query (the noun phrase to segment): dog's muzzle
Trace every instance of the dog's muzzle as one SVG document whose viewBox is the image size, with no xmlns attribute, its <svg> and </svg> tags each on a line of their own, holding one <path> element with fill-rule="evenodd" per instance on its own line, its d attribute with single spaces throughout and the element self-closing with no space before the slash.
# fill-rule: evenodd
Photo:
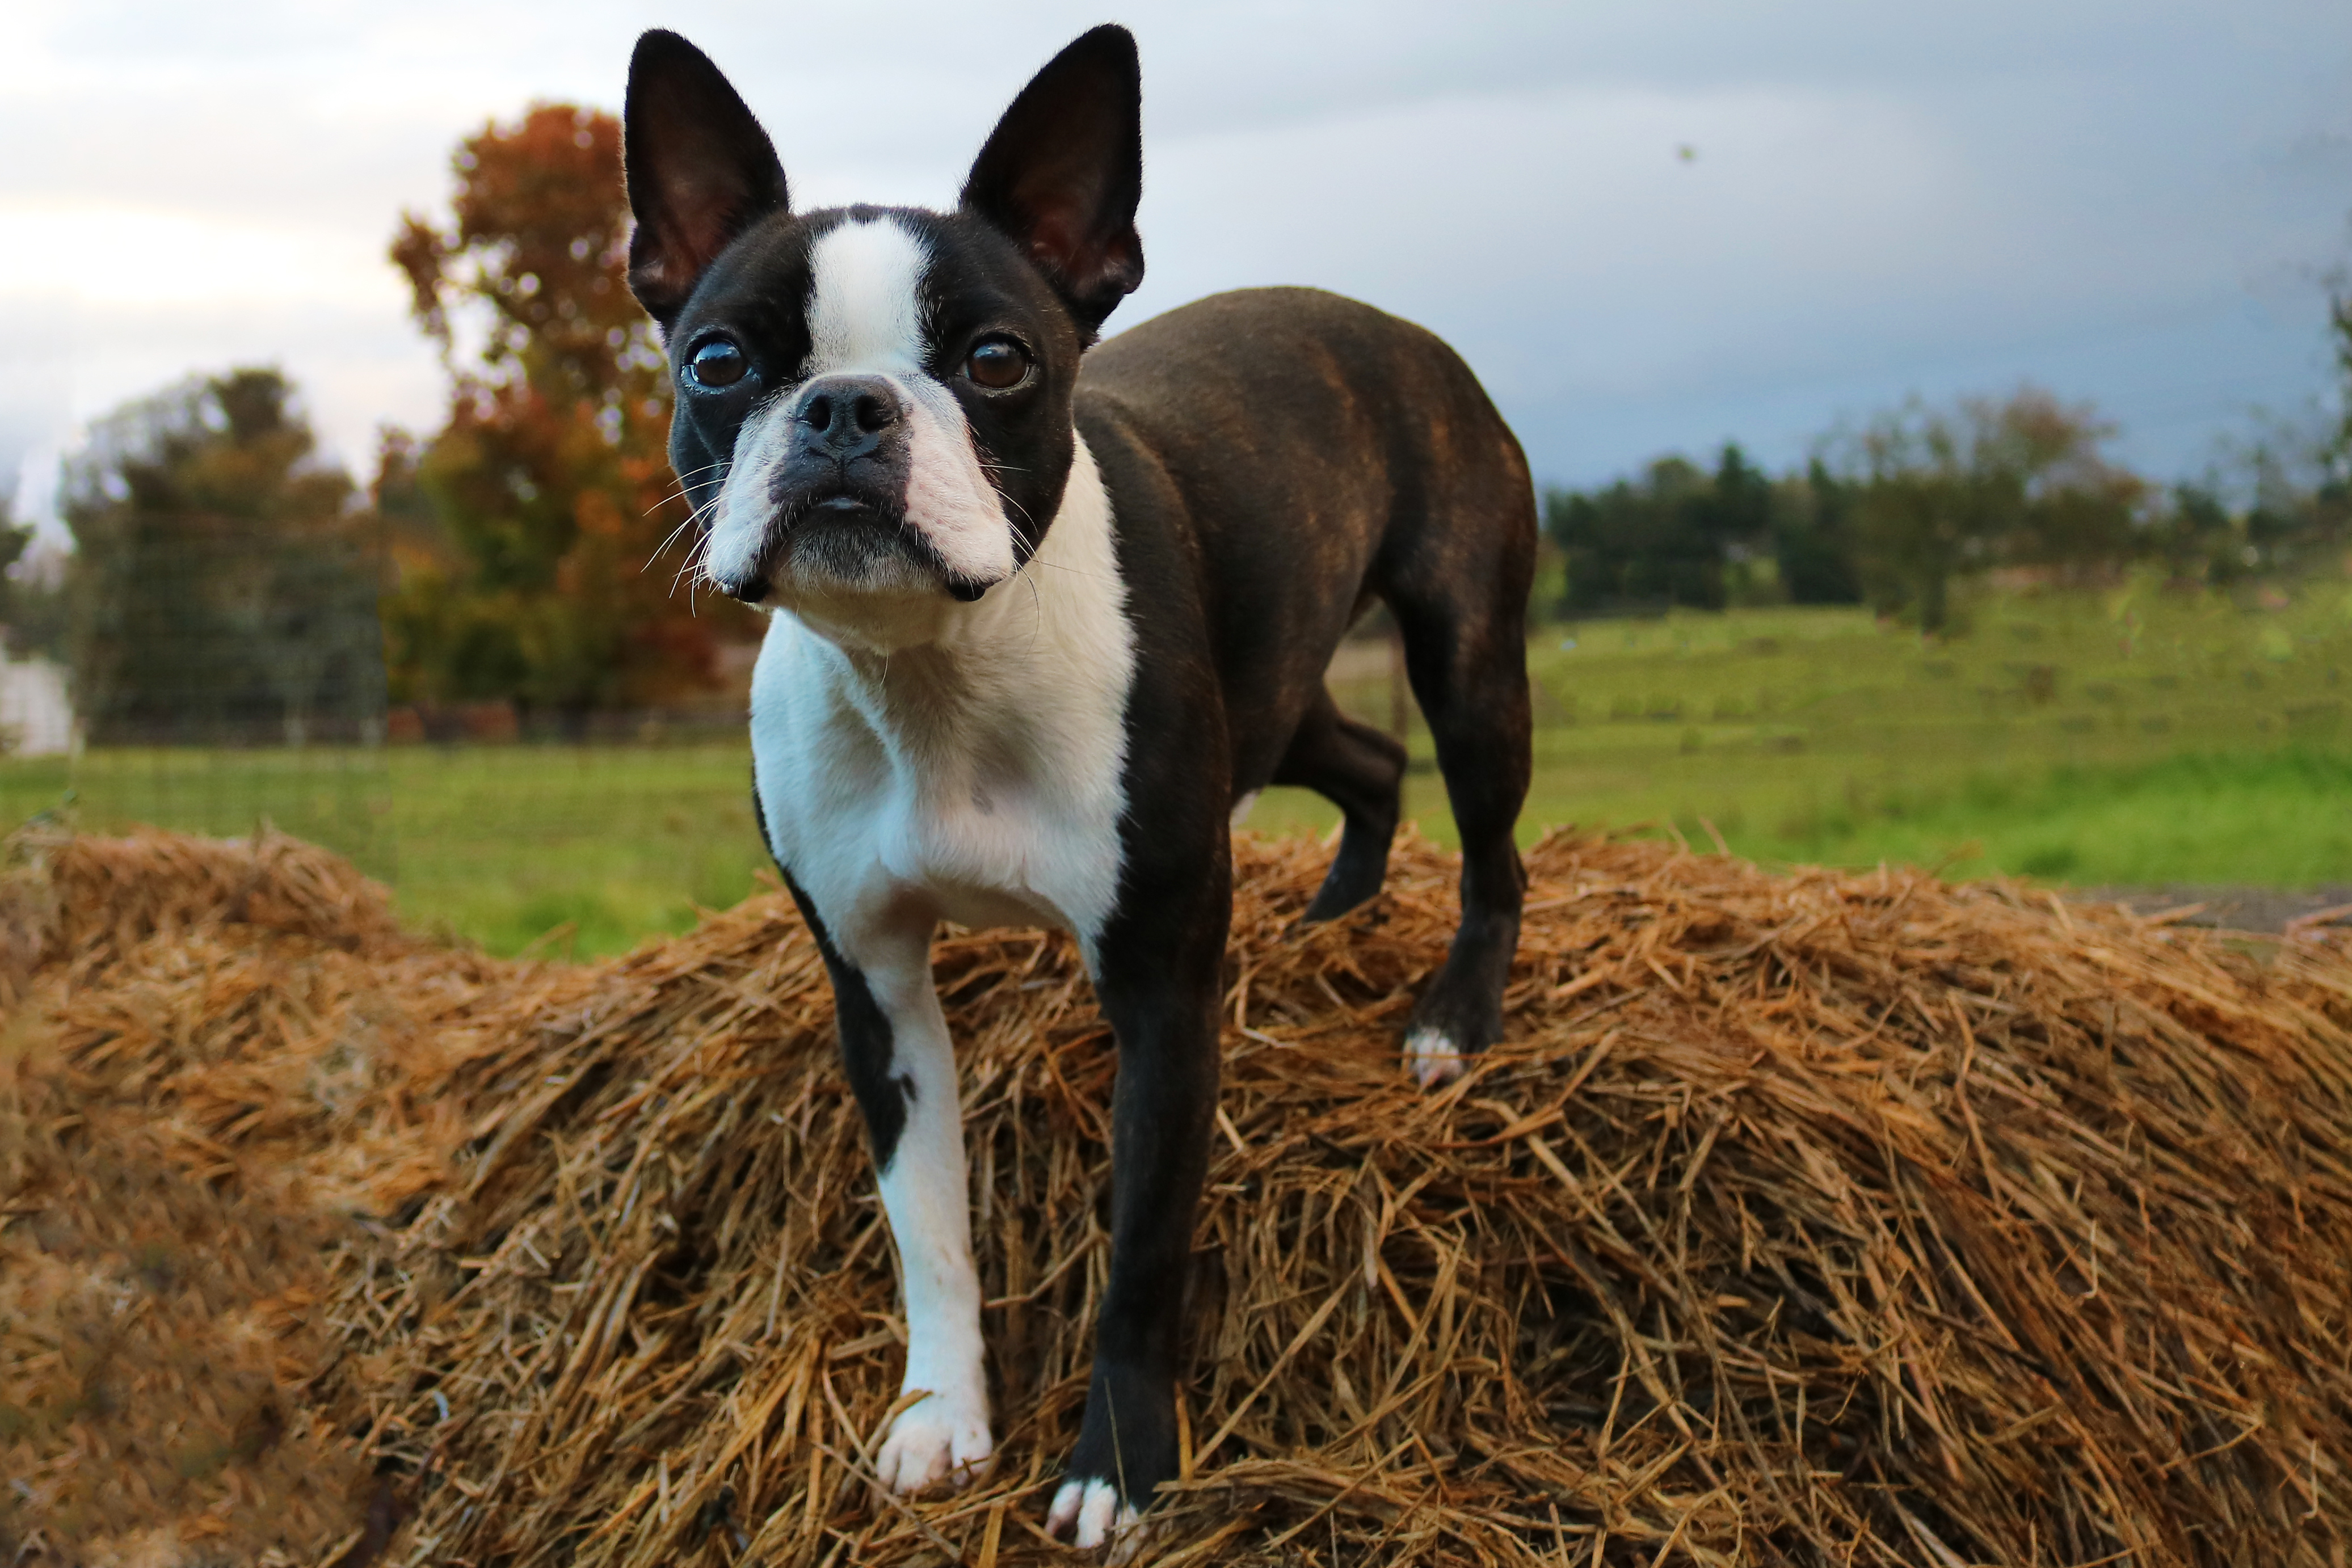
<svg viewBox="0 0 2352 1568">
<path fill-rule="evenodd" d="M 907 497 L 911 465 L 910 413 L 898 388 L 881 375 L 837 373 L 818 376 L 799 388 L 782 423 L 787 449 L 769 475 L 765 495 L 772 516 L 758 556 L 740 579 L 718 584 L 726 593 L 748 603 L 766 599 L 779 558 L 788 554 L 806 566 L 856 577 L 890 557 L 915 563 L 960 602 L 973 602 L 990 587 L 951 568 L 935 542 L 908 522 Z"/>
</svg>

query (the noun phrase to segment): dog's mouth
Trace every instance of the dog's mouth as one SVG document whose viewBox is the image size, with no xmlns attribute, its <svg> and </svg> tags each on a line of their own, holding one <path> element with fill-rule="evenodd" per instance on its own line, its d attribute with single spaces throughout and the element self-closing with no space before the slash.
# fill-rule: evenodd
<svg viewBox="0 0 2352 1568">
<path fill-rule="evenodd" d="M 780 573 L 794 577 L 823 591 L 902 591 L 934 585 L 962 603 L 978 600 L 989 587 L 951 569 L 935 544 L 908 521 L 903 501 L 839 485 L 781 498 L 766 548 L 741 581 L 721 585 L 730 595 L 750 604 L 764 601 Z"/>
</svg>

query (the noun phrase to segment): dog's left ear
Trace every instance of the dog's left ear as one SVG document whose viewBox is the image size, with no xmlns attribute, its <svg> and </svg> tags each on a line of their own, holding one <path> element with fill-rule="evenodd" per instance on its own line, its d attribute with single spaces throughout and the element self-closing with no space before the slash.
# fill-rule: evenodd
<svg viewBox="0 0 2352 1568">
<path fill-rule="evenodd" d="M 701 276 L 725 247 L 760 218 L 788 209 L 787 183 L 771 141 L 740 96 L 707 56 L 676 33 L 656 29 L 640 37 L 631 60 L 625 110 L 624 153 L 626 188 L 635 223 L 630 244 L 628 281 L 634 295 L 667 330 Z"/>
<path fill-rule="evenodd" d="M 1139 66 L 1134 37 L 1122 26 L 1105 24 L 1079 37 L 1043 68 L 1006 110 L 976 160 L 961 195 L 961 207 L 985 219 L 1023 246 L 1092 338 L 1115 306 L 1143 280 L 1143 253 L 1134 222 L 1142 187 Z"/>
</svg>

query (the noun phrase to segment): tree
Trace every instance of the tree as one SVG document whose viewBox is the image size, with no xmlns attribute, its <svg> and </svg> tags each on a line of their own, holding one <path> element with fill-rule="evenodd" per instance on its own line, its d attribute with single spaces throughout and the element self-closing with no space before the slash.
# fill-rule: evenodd
<svg viewBox="0 0 2352 1568">
<path fill-rule="evenodd" d="M 2153 543 L 2164 563 L 2170 581 L 2180 585 L 2224 584 L 2244 570 L 2242 538 L 2231 509 L 2212 486 L 2183 482 L 2173 488 L 2169 505 L 2157 519 L 2152 529 Z"/>
<path fill-rule="evenodd" d="M 2115 433 L 2089 405 L 2065 405 L 2041 389 L 2027 387 L 2005 400 L 1964 399 L 1953 409 L 1933 409 L 1916 399 L 1843 439 L 1844 479 L 1854 486 L 1854 551 L 1864 592 L 1883 613 L 1908 613 L 1928 632 L 1946 629 L 1952 579 L 2000 565 L 2039 566 L 2062 576 L 2082 577 L 2116 565 L 2141 548 L 2141 510 L 2147 488 L 2137 476 L 2105 460 L 2099 449 Z"/>
<path fill-rule="evenodd" d="M 2331 451 L 2335 471 L 2332 477 L 2340 485 L 2352 476 L 2352 287 L 2330 298 L 2330 324 L 2340 382 L 2337 393 L 2339 420 Z"/>
<path fill-rule="evenodd" d="M 668 474 L 667 361 L 625 283 L 628 215 L 621 175 L 619 126 L 612 116 L 560 104 L 535 106 L 513 125 L 490 124 L 463 142 L 452 161 L 456 189 L 446 227 L 407 213 L 390 252 L 412 285 L 414 318 L 439 347 L 452 381 L 447 423 L 425 442 L 387 432 L 373 497 L 394 538 L 399 581 L 386 621 L 395 697 L 427 703 L 501 696 L 575 720 L 593 709 L 668 701 L 713 679 L 716 639 L 749 636 L 758 622 L 732 603 L 673 590 L 672 570 L 650 562 L 688 516 Z M 458 344 L 466 323 L 479 329 L 479 350 L 462 362 Z"/>
<path fill-rule="evenodd" d="M 1730 601 L 1741 569 L 1769 550 L 1774 502 L 1771 484 L 1735 444 L 1725 446 L 1712 475 L 1679 455 L 1654 460 L 1641 478 L 1588 493 L 1554 489 L 1545 496 L 1545 528 L 1567 557 L 1566 610 L 1584 613 L 1607 609 L 1688 607 L 1719 609 Z"/>
<path fill-rule="evenodd" d="M 2330 297 L 2330 321 L 2339 377 L 2337 392 L 2338 422 L 2335 435 L 2325 455 L 2323 477 L 2314 499 L 2315 532 L 2328 546 L 2337 546 L 2352 536 L 2352 287 Z"/>
<path fill-rule="evenodd" d="M 1854 554 L 1854 487 L 1834 476 L 1817 455 L 1802 476 L 1791 476 L 1775 486 L 1771 539 L 1779 577 L 1790 601 L 1799 604 L 1850 604 L 1862 602 L 1863 595 Z"/>
<path fill-rule="evenodd" d="M 12 656 L 63 658 L 66 613 L 60 559 L 56 552 L 37 550 L 37 531 L 32 525 L 15 522 L 13 496 L 0 492 L 0 648 Z"/>
<path fill-rule="evenodd" d="M 14 520 L 14 494 L 0 493 L 0 626 L 8 623 L 7 610 L 11 602 L 12 576 L 33 541 L 36 533 L 29 524 L 20 525 Z"/>
<path fill-rule="evenodd" d="M 284 376 L 274 369 L 241 369 L 185 382 L 123 407 L 96 424 L 86 445 L 67 462 L 61 509 L 77 545 L 68 577 L 69 651 L 81 716 L 95 739 L 211 739 L 277 737 L 299 745 L 327 726 L 345 733 L 380 715 L 383 690 L 374 568 L 366 523 L 351 507 L 353 486 L 342 469 L 317 461 L 314 437 Z"/>
</svg>

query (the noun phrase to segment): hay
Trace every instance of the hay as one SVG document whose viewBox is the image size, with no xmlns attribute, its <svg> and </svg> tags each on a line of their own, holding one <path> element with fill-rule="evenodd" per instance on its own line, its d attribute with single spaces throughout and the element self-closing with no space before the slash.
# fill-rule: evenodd
<svg viewBox="0 0 2352 1568">
<path fill-rule="evenodd" d="M 1538 847 L 1507 1046 L 1434 1098 L 1402 1081 L 1392 1035 L 1451 931 L 1451 862 L 1422 843 L 1402 847 L 1386 895 L 1339 925 L 1286 937 L 1322 870 L 1316 846 L 1241 840 L 1220 1139 L 1199 1232 L 1182 1481 L 1162 1503 L 1161 1563 L 2340 1563 L 2352 1391 L 2352 955 L 2316 926 L 2267 950 L 1996 885 L 1950 889 L 1918 873 L 1771 877 L 1727 859 L 1560 835 Z M 985 1486 L 914 1505 L 877 1497 L 863 1478 L 895 1396 L 901 1330 L 862 1131 L 835 1068 L 824 972 L 785 900 L 759 897 L 681 937 L 599 967 L 506 966 L 400 941 L 355 894 L 350 927 L 82 920 L 35 979 L 11 1146 L 53 1151 L 32 1198 L 52 1215 L 107 1199 L 57 1195 L 93 1157 L 55 1113 L 202 1133 L 155 1153 L 206 1176 L 228 1210 L 321 1226 L 317 1305 L 287 1310 L 272 1389 L 342 1508 L 270 1534 L 226 1481 L 209 1518 L 293 1562 L 858 1564 L 1053 1560 L 1036 1525 L 1081 1409 L 1092 1312 L 1103 1282 L 1108 1042 L 1067 941 L 1017 932 L 947 938 L 937 968 L 960 1045 L 1001 1459 Z M 29 1541 L 75 1480 L 54 1419 L 0 1457 L 49 1467 L 0 1524 Z M 29 1243 L 21 1219 L 0 1233 L 0 1316 Z M 79 876 L 79 840 L 52 853 L 54 883 Z"/>
<path fill-rule="evenodd" d="M 209 839 L 145 830 L 123 838 L 77 837 L 52 829 L 21 833 L 9 840 L 10 857 L 31 873 L 0 879 L 0 1002 L 47 959 L 69 957 L 85 968 L 106 964 L 153 936 L 173 936 L 223 924 L 244 924 L 324 941 L 355 953 L 395 949 L 406 945 L 383 894 L 344 860 L 296 839 L 266 831 L 248 840 Z"/>
<path fill-rule="evenodd" d="M 147 833 L 125 840 L 44 836 L 13 845 L 26 867 L 0 881 L 0 937 L 32 970 L 0 976 L 0 1563 L 266 1563 L 309 1561 L 373 1500 L 368 1457 L 303 1399 L 305 1385 L 338 1352 L 321 1307 L 335 1291 L 334 1260 L 364 1239 L 345 1217 L 446 1179 L 454 1109 L 407 1103 L 404 1084 L 441 1071 L 415 1019 L 436 994 L 478 986 L 489 966 L 403 940 L 382 893 L 333 855 L 279 837 L 230 842 Z"/>
</svg>

